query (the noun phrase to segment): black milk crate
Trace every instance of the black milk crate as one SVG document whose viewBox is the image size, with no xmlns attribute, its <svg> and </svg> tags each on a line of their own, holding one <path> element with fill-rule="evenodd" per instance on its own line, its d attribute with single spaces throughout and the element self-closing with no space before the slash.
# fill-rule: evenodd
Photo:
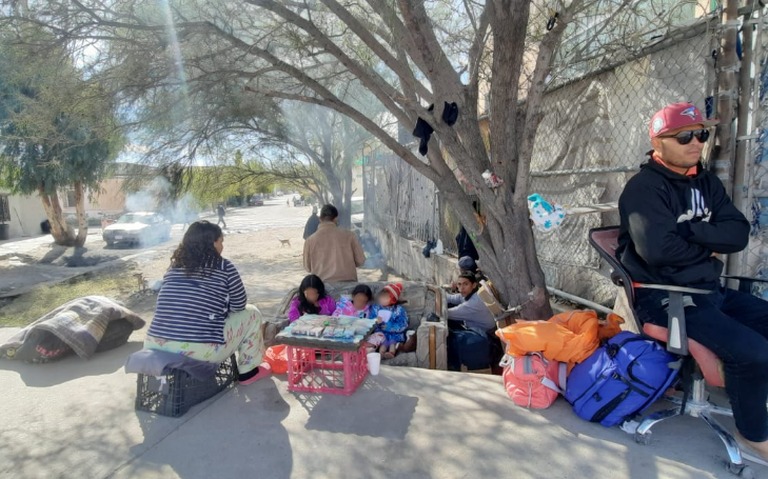
<svg viewBox="0 0 768 479">
<path fill-rule="evenodd" d="M 238 374 L 234 355 L 219 365 L 215 375 L 203 381 L 197 380 L 184 371 L 177 369 L 172 369 L 166 374 L 159 377 L 141 374 L 138 375 L 135 409 L 165 416 L 176 417 L 182 416 L 192 407 L 214 396 L 232 384 Z"/>
</svg>

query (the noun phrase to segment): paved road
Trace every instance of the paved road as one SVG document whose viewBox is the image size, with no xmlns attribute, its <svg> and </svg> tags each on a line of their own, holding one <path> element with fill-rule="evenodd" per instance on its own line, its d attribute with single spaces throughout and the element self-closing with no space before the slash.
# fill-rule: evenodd
<svg viewBox="0 0 768 479">
<path fill-rule="evenodd" d="M 0 243 L 0 297 L 18 295 L 40 286 L 60 282 L 96 269 L 114 265 L 120 262 L 144 258 L 168 257 L 172 249 L 178 245 L 184 235 L 184 225 L 178 224 L 173 226 L 170 240 L 161 243 L 142 246 L 105 245 L 99 228 L 89 234 L 84 249 L 67 248 L 54 245 L 50 235 Z M 309 207 L 286 207 L 284 198 L 268 201 L 263 207 L 236 208 L 229 209 L 225 218 L 227 225 L 225 235 L 236 235 L 273 228 L 303 226 L 311 211 Z M 216 215 L 202 215 L 201 218 L 216 222 Z"/>
<path fill-rule="evenodd" d="M 225 234 L 238 234 L 274 228 L 303 227 L 311 212 L 311 207 L 286 207 L 284 198 L 267 201 L 264 206 L 233 209 L 228 210 L 225 219 L 227 226 Z M 203 217 L 214 222 L 218 219 L 215 215 Z"/>
</svg>

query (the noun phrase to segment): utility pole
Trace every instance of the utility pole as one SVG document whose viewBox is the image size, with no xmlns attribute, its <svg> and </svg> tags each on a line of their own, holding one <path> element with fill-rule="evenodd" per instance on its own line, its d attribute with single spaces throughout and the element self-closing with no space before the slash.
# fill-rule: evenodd
<svg viewBox="0 0 768 479">
<path fill-rule="evenodd" d="M 723 15 L 722 28 L 722 37 L 717 67 L 718 83 L 717 114 L 720 120 L 716 133 L 719 149 L 711 167 L 715 174 L 720 178 L 729 194 L 733 196 L 735 175 L 734 166 L 736 139 L 735 123 L 736 117 L 736 101 L 738 93 L 737 73 L 741 67 L 736 51 L 738 31 L 740 24 L 738 13 L 739 0 L 727 0 Z"/>
</svg>

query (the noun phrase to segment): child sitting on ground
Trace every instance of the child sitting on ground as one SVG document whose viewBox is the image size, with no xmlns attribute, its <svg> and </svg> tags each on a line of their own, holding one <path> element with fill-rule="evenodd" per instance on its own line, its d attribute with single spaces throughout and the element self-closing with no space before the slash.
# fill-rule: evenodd
<svg viewBox="0 0 768 479">
<path fill-rule="evenodd" d="M 369 318 L 370 304 L 373 298 L 372 290 L 367 285 L 359 284 L 352 291 L 350 297 L 343 296 L 337 304 L 336 309 L 332 316 L 348 316 L 360 318 Z"/>
<path fill-rule="evenodd" d="M 326 294 L 325 286 L 322 280 L 318 276 L 310 274 L 303 279 L 299 287 L 298 295 L 290 302 L 288 314 L 288 318 L 290 322 L 294 322 L 302 316 L 306 314 L 327 315 L 331 315 L 335 308 L 336 304 L 333 298 Z"/>
<path fill-rule="evenodd" d="M 371 307 L 370 318 L 376 318 L 376 328 L 373 334 L 368 338 L 368 342 L 382 353 L 382 359 L 390 359 L 394 357 L 398 348 L 406 339 L 406 332 L 409 323 L 406 310 L 398 303 L 404 287 L 400 282 L 386 285 L 377 297 L 377 303 Z"/>
</svg>

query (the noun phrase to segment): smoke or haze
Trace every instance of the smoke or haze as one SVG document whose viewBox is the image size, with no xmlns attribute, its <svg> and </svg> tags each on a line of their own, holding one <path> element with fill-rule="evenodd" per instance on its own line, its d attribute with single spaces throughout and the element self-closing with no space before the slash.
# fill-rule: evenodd
<svg viewBox="0 0 768 479">
<path fill-rule="evenodd" d="M 136 222 L 147 223 L 138 231 L 133 226 L 122 233 L 115 232 L 113 236 L 124 236 L 122 240 L 116 239 L 115 242 L 130 241 L 124 237 L 129 236 L 134 243 L 137 236 L 139 244 L 148 245 L 164 241 L 170 237 L 170 230 L 173 224 L 188 224 L 197 220 L 200 209 L 197 202 L 191 194 L 186 194 L 174 202 L 172 198 L 172 189 L 170 183 L 163 177 L 158 176 L 139 191 L 127 194 L 125 203 L 127 212 L 153 212 L 158 213 L 167 221 L 163 222 L 154 222 L 138 217 Z"/>
<path fill-rule="evenodd" d="M 151 181 L 147 186 L 140 191 L 129 194 L 126 198 L 126 210 L 133 212 L 145 211 L 150 212 L 158 212 L 173 224 L 184 224 L 192 222 L 198 218 L 200 209 L 198 203 L 192 195 L 187 193 L 174 202 L 171 198 L 172 188 L 166 178 L 159 176 Z"/>
</svg>

